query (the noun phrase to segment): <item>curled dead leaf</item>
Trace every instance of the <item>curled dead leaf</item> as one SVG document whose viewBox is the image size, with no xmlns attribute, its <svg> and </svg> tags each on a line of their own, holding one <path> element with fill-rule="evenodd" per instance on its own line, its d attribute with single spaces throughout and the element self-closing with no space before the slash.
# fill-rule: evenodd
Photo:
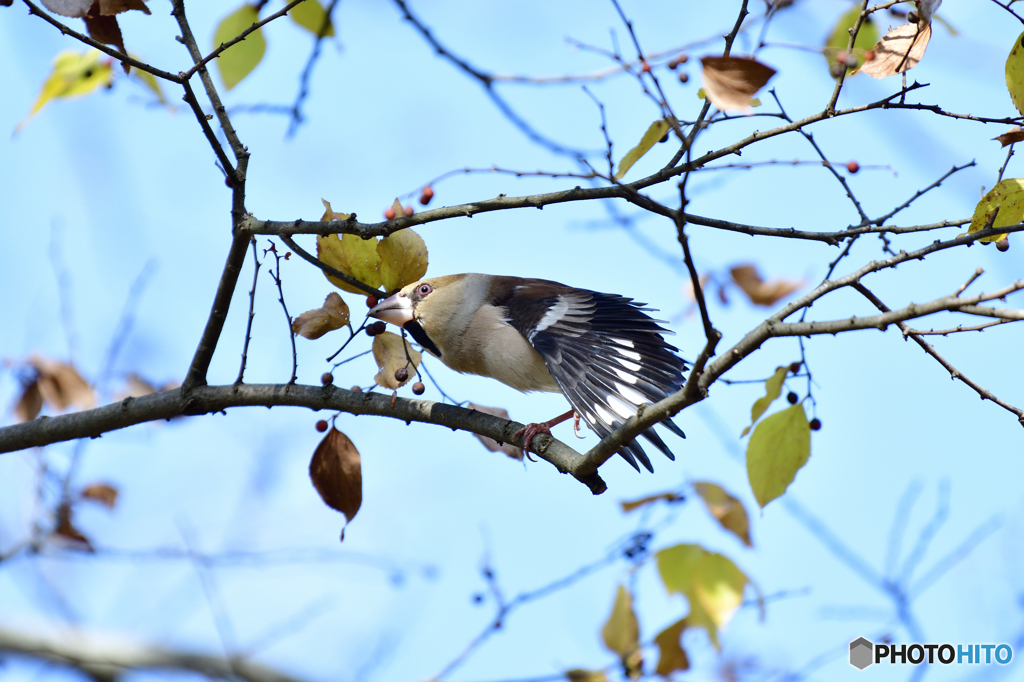
<svg viewBox="0 0 1024 682">
<path fill-rule="evenodd" d="M 522 461 L 523 456 L 522 449 L 508 443 L 499 443 L 490 437 L 474 434 L 477 439 L 481 442 L 488 451 L 495 452 L 502 452 L 511 458 Z M 471 409 L 504 419 L 510 419 L 508 411 L 502 408 L 488 407 L 470 403 L 466 406 Z"/>
<path fill-rule="evenodd" d="M 620 504 L 623 512 L 627 513 L 659 501 L 665 501 L 671 504 L 677 503 L 685 501 L 685 496 L 675 491 L 669 491 L 643 497 L 632 501 L 621 501 Z"/>
<path fill-rule="evenodd" d="M 309 471 L 312 482 L 325 504 L 345 515 L 346 519 L 350 522 L 361 507 L 362 497 L 361 461 L 360 454 L 350 439 L 343 433 L 332 427 L 317 446 L 310 463 Z"/>
<path fill-rule="evenodd" d="M 751 547 L 750 527 L 748 515 L 741 502 L 717 484 L 702 481 L 694 483 L 694 489 L 701 498 L 709 511 L 722 527 L 736 535 L 746 546 Z"/>
<path fill-rule="evenodd" d="M 95 396 L 91 387 L 72 365 L 34 355 L 27 362 L 38 371 L 38 389 L 44 402 L 56 411 L 64 411 L 69 407 L 92 408 L 95 404 Z"/>
<path fill-rule="evenodd" d="M 53 535 L 67 542 L 72 548 L 91 553 L 95 551 L 89 539 L 75 527 L 72 519 L 73 513 L 72 505 L 64 501 L 57 509 L 57 524 L 53 531 Z"/>
<path fill-rule="evenodd" d="M 376 383 L 383 388 L 396 389 L 408 382 L 415 374 L 414 370 L 418 367 L 421 359 L 421 354 L 415 350 L 400 336 L 391 332 L 384 332 L 374 337 L 372 348 L 373 355 L 379 369 L 374 378 Z M 396 370 L 403 368 L 408 370 L 406 378 L 400 381 L 395 376 Z"/>
<path fill-rule="evenodd" d="M 118 500 L 119 492 L 117 488 L 111 484 L 101 483 L 94 483 L 84 488 L 81 492 L 82 499 L 98 503 L 110 509 L 114 509 Z"/>
<path fill-rule="evenodd" d="M 330 292 L 326 298 L 322 307 L 304 312 L 293 320 L 291 326 L 293 333 L 308 339 L 317 339 L 329 332 L 350 324 L 350 309 L 337 292 Z"/>
<path fill-rule="evenodd" d="M 1013 126 L 1006 132 L 992 139 L 1000 142 L 1002 148 L 1011 144 L 1024 141 L 1024 130 L 1019 126 Z"/>
<path fill-rule="evenodd" d="M 735 283 L 755 305 L 770 306 L 790 295 L 804 286 L 806 282 L 789 280 L 783 278 L 768 281 L 764 280 L 754 265 L 746 264 L 731 268 L 730 273 Z"/>
<path fill-rule="evenodd" d="M 884 36 L 880 40 L 870 52 L 874 56 L 852 74 L 863 72 L 874 78 L 878 79 L 905 72 L 916 65 L 924 56 L 931 34 L 931 24 L 923 24 L 907 23 L 892 30 Z"/>
<path fill-rule="evenodd" d="M 751 57 L 722 56 L 701 58 L 704 91 L 707 99 L 723 111 L 738 110 L 749 113 L 753 95 L 764 86 L 777 71 Z"/>
</svg>

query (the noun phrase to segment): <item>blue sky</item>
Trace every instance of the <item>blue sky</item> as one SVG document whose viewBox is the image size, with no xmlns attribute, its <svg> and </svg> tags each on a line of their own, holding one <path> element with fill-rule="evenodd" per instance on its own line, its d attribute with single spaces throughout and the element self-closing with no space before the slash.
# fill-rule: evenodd
<svg viewBox="0 0 1024 682">
<path fill-rule="evenodd" d="M 893 603 L 801 523 L 801 508 L 879 575 L 904 562 L 948 491 L 946 516 L 914 575 L 950 565 L 912 604 L 917 624 L 931 642 L 1021 642 L 1024 620 L 1021 427 L 1011 415 L 977 397 L 894 329 L 807 340 L 821 430 L 812 435 L 812 456 L 785 498 L 758 512 L 744 472 L 740 434 L 762 385 L 716 385 L 708 400 L 676 418 L 688 439 L 667 437 L 678 461 L 654 460 L 656 473 L 639 475 L 616 457 L 602 471 L 610 490 L 599 498 L 542 462 L 523 465 L 484 451 L 471 435 L 370 417 L 337 419 L 363 454 L 365 504 L 339 547 L 340 516 L 322 505 L 309 483 L 306 465 L 317 442 L 316 415 L 297 409 L 235 409 L 224 415 L 137 427 L 88 443 L 76 481 L 112 480 L 123 493 L 115 512 L 82 508 L 78 522 L 99 545 L 140 554 L 91 558 L 22 558 L 0 567 L 0 626 L 68 634 L 68 611 L 80 628 L 219 653 L 224 651 L 196 567 L 187 561 L 146 559 L 153 548 L 186 547 L 209 553 L 279 551 L 296 561 L 220 566 L 209 571 L 233 628 L 232 651 L 258 646 L 257 660 L 315 679 L 422 679 L 442 670 L 493 616 L 479 567 L 491 564 L 506 596 L 542 586 L 598 559 L 646 523 L 660 524 L 652 549 L 694 541 L 730 556 L 773 599 L 763 622 L 743 608 L 723 636 L 725 660 L 756 660 L 758 678 L 798 671 L 807 679 L 907 679 L 906 668 L 855 670 L 845 662 L 845 644 L 860 635 L 915 641 L 895 619 Z M 17 135 L 0 140 L 0 196 L 6 248 L 0 251 L 0 357 L 72 357 L 86 376 L 97 376 L 132 282 L 145 271 L 146 285 L 114 374 L 140 373 L 157 382 L 182 378 L 207 315 L 228 244 L 230 195 L 190 112 L 156 107 L 138 84 L 119 77 L 112 91 L 49 105 Z M 464 168 L 575 170 L 574 164 L 528 142 L 475 84 L 435 55 L 390 4 L 354 0 L 338 6 L 338 36 L 315 69 L 304 126 L 289 140 L 284 117 L 239 113 L 233 119 L 251 153 L 247 209 L 261 219 L 319 218 L 323 199 L 370 222 L 395 198 L 448 171 Z M 588 203 L 491 213 L 423 226 L 432 275 L 471 271 L 541 277 L 645 300 L 671 321 L 675 342 L 692 359 L 704 343 L 699 323 L 686 309 L 673 226 L 624 204 Z M 990 139 L 1005 130 L 916 112 L 885 111 L 823 122 L 811 130 L 830 159 L 891 168 L 862 171 L 848 180 L 870 215 L 884 214 L 956 165 L 977 161 L 898 216 L 899 226 L 967 217 L 1006 157 Z M 619 582 L 634 581 L 645 639 L 685 613 L 684 600 L 666 595 L 650 562 L 634 572 L 621 560 L 555 595 L 524 607 L 451 677 L 456 680 L 519 679 L 612 663 L 598 636 Z M 630 51 L 628 37 L 610 2 L 414 4 L 445 45 L 486 71 L 537 75 L 591 72 L 609 66 L 607 59 L 565 41 Z M 1015 115 L 1003 79 L 1004 58 L 1022 27 L 993 3 L 948 3 L 941 10 L 959 36 L 937 26 L 925 59 L 909 75 L 928 84 L 919 101 L 995 118 Z M 839 230 L 858 219 L 837 182 L 823 168 L 806 165 L 709 172 L 691 178 L 691 213 L 774 227 Z M 1022 277 L 1017 243 L 1005 254 L 981 247 L 946 252 L 871 278 L 868 285 L 892 307 L 952 293 L 980 266 L 986 271 L 976 290 L 991 290 Z M 11 130 L 28 112 L 56 52 L 78 46 L 16 5 L 0 13 L 0 56 L 5 64 L 0 129 Z M 766 275 L 820 281 L 836 248 L 693 228 L 690 233 L 698 269 L 720 273 L 735 263 L 754 262 Z M 545 135 L 583 149 L 602 149 L 599 112 L 579 86 L 508 85 L 499 91 Z M 935 345 L 966 374 L 1013 404 L 1023 404 L 1019 328 L 1012 326 L 936 339 Z M 725 33 L 732 24 L 736 3 L 624 4 L 645 49 L 657 53 Z M 753 550 L 721 532 L 696 501 L 645 519 L 622 515 L 617 503 L 697 480 L 715 480 L 742 499 L 752 516 Z M 268 27 L 268 54 L 255 72 L 225 98 L 229 106 L 291 102 L 312 40 L 284 20 Z M 766 47 L 758 57 L 779 70 L 771 84 L 793 119 L 818 111 L 832 91 L 823 58 L 791 47 Z M 259 279 L 248 382 L 285 382 L 290 373 L 290 343 L 267 269 Z M 523 395 L 486 379 L 455 375 L 434 360 L 427 368 L 450 396 L 507 408 L 515 419 L 538 421 L 565 410 L 559 395 Z M 33 513 L 34 453 L 0 455 L 0 549 L 27 534 Z M 587 85 L 604 104 L 618 159 L 659 114 L 628 77 Z M 130 51 L 172 72 L 188 65 L 167 4 L 157 0 L 151 16 L 125 16 L 121 22 Z M 436 185 L 435 206 L 570 187 L 578 182 L 481 173 L 456 176 Z M 849 2 L 804 0 L 772 22 L 768 42 L 818 46 Z M 211 383 L 230 383 L 237 371 L 252 271 L 248 261 L 211 372 Z M 294 258 L 283 265 L 286 300 L 293 315 L 319 305 L 332 288 L 320 274 Z M 773 340 L 726 378 L 759 379 L 800 357 L 795 340 Z M 767 315 L 733 294 L 729 305 L 711 304 L 726 349 Z M 815 158 L 806 140 L 790 134 L 747 149 L 737 162 Z M 340 340 L 330 335 L 313 343 L 299 338 L 300 382 L 315 384 Z M 754 116 L 715 127 L 697 142 L 700 153 L 773 124 Z M 687 118 L 699 112 L 697 60 L 689 60 L 689 85 L 662 78 L 675 109 Z M 897 82 L 857 76 L 845 87 L 839 106 L 871 102 L 896 90 Z M 874 312 L 851 293 L 826 298 L 811 309 L 816 320 Z M 1024 679 L 1016 662 L 1005 669 L 929 669 L 927 679 Z M 195 34 L 208 42 L 230 3 L 190 3 Z M 701 634 L 685 639 L 696 662 L 692 679 L 716 679 L 717 660 Z M 69 278 L 70 349 L 51 257 L 54 244 Z M 338 385 L 369 385 L 375 368 L 367 357 L 339 368 Z M 845 273 L 881 255 L 878 240 L 866 237 L 839 269 Z M 65 679 L 61 671 L 22 662 L 9 667 L 12 679 Z M 663 144 L 637 165 L 628 179 L 655 170 L 673 151 Z M 15 373 L 0 369 L 0 404 L 13 404 L 18 388 Z M 908 250 L 958 233 L 953 229 L 895 242 Z M 609 220 L 613 211 L 632 217 L 644 243 Z M 946 559 L 978 532 L 984 537 L 954 565 Z M 65 465 L 73 444 L 47 450 L 56 467 Z M 891 533 L 895 518 L 906 519 L 902 540 Z M 673 186 L 650 194 L 671 203 Z M 689 54 L 720 52 L 720 40 Z M 962 321 L 936 316 L 936 328 Z M 1014 158 L 1006 177 L 1022 175 Z"/>
</svg>

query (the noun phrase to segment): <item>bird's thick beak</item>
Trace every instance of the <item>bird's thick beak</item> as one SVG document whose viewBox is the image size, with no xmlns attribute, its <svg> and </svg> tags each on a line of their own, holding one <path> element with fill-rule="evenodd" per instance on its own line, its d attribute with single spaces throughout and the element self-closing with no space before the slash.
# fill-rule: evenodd
<svg viewBox="0 0 1024 682">
<path fill-rule="evenodd" d="M 367 315 L 392 324 L 401 327 L 414 319 L 414 309 L 411 300 L 399 292 L 381 301 L 368 311 Z"/>
</svg>

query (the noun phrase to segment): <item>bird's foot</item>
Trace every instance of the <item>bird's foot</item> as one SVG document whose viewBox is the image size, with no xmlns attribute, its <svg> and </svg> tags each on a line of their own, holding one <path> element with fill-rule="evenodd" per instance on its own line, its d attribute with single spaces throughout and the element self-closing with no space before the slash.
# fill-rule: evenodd
<svg viewBox="0 0 1024 682">
<path fill-rule="evenodd" d="M 550 420 L 540 423 L 531 423 L 513 434 L 513 438 L 523 435 L 523 447 L 524 456 L 531 461 L 535 461 L 529 455 L 533 438 L 540 434 L 544 434 L 551 436 L 551 427 L 563 422 L 576 414 L 574 410 L 569 411 Z"/>
</svg>

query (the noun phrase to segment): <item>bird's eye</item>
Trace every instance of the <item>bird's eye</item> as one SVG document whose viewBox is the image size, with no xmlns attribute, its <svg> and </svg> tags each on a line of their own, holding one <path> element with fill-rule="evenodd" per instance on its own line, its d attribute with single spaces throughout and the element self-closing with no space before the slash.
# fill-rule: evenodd
<svg viewBox="0 0 1024 682">
<path fill-rule="evenodd" d="M 421 296 L 425 296 L 432 292 L 432 285 L 424 283 L 420 285 L 417 289 L 417 293 Z"/>
</svg>

